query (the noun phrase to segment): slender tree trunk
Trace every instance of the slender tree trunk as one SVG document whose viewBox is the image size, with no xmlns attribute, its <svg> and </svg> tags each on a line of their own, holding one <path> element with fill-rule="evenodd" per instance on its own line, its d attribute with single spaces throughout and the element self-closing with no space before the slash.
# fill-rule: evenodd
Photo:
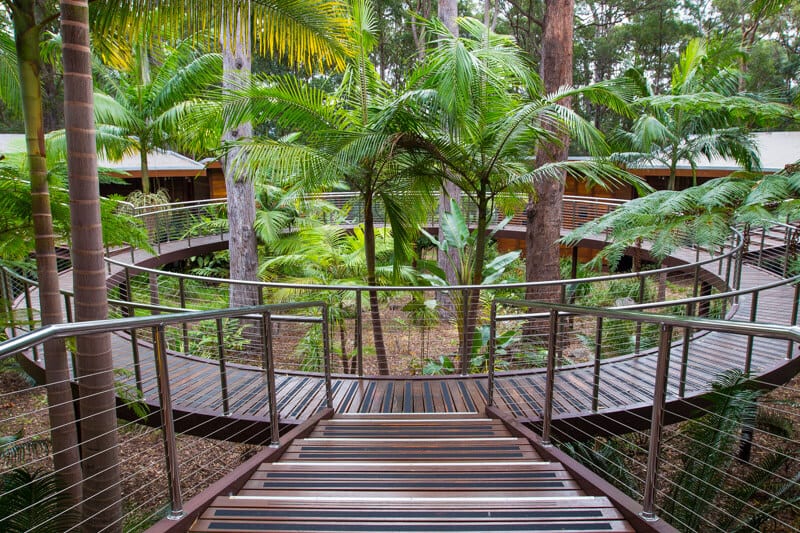
<svg viewBox="0 0 800 533">
<path fill-rule="evenodd" d="M 140 160 L 141 178 L 142 192 L 145 194 L 149 194 L 151 191 L 151 184 L 149 175 L 148 156 L 146 149 L 146 147 L 142 145 L 140 151 Z"/>
<path fill-rule="evenodd" d="M 14 17 L 16 44 L 26 137 L 26 147 L 29 167 L 40 307 L 42 325 L 58 324 L 63 322 L 57 267 L 44 144 L 43 115 L 43 104 L 40 86 L 40 32 L 31 8 L 30 13 L 22 10 Z M 65 492 L 64 508 L 80 509 L 81 499 L 81 478 L 80 459 L 67 352 L 64 340 L 52 340 L 44 344 L 45 371 L 47 387 L 48 409 L 54 468 L 57 485 Z"/>
<path fill-rule="evenodd" d="M 455 36 L 459 36 L 459 29 L 457 23 L 457 0 L 438 0 L 438 17 L 446 28 Z M 461 206 L 461 190 L 453 183 L 445 180 L 440 196 L 438 211 L 439 221 L 443 220 L 443 216 L 450 211 L 450 200 L 452 199 Z M 437 262 L 438 266 L 445 274 L 446 281 L 452 285 L 457 284 L 457 274 L 455 269 L 458 254 L 458 250 L 451 250 L 446 254 L 438 252 Z M 453 315 L 454 307 L 446 293 L 439 292 L 440 310 L 445 314 Z M 440 227 L 437 237 L 440 241 L 445 237 Z"/>
<path fill-rule="evenodd" d="M 480 289 L 475 288 L 468 291 L 463 307 L 465 317 L 461 342 L 461 374 L 469 374 L 474 331 L 477 323 L 480 303 Z M 482 272 L 485 262 L 484 258 L 486 250 L 488 222 L 487 217 L 488 206 L 485 200 L 481 199 L 478 206 L 478 217 L 477 236 L 475 244 L 475 260 L 472 272 L 469 276 L 469 284 L 477 286 L 482 283 Z"/>
<path fill-rule="evenodd" d="M 366 194 L 364 204 L 364 234 L 367 277 L 367 282 L 370 287 L 377 287 L 376 273 L 375 236 L 374 220 L 372 210 L 372 196 Z M 371 317 L 378 370 L 380 375 L 389 375 L 389 369 L 380 313 L 377 290 L 368 290 Z"/>
<path fill-rule="evenodd" d="M 106 319 L 108 315 L 99 195 L 94 117 L 88 4 L 87 0 L 61 0 L 61 17 L 62 51 L 65 85 L 65 118 L 72 232 L 72 251 L 75 298 L 75 317 L 77 321 Z M 122 531 L 121 493 L 113 365 L 110 334 L 81 335 L 77 340 L 77 356 L 79 380 L 84 477 L 83 490 L 83 530 L 88 531 Z"/>
<path fill-rule="evenodd" d="M 241 171 L 242 165 L 235 162 L 240 150 L 234 146 L 223 159 L 228 203 L 230 268 L 230 280 L 256 281 L 258 269 L 257 242 L 254 226 L 255 216 L 255 189 L 253 181 Z M 223 86 L 225 90 L 233 90 L 249 80 L 251 73 L 251 50 L 250 17 L 247 4 L 239 3 L 229 14 L 230 20 L 223 21 Z M 232 283 L 230 287 L 230 307 L 238 307 L 259 305 L 259 287 Z M 223 134 L 223 142 L 231 142 L 252 137 L 252 125 L 247 123 Z"/>
<path fill-rule="evenodd" d="M 564 185 L 562 180 L 551 179 L 543 181 L 536 186 L 536 194 L 530 198 L 526 210 L 526 281 L 559 280 L 559 246 L 556 241 L 560 238 Z M 574 0 L 546 0 L 540 71 L 547 93 L 553 92 L 560 86 L 572 83 L 573 48 L 573 26 Z M 567 160 L 569 136 L 561 135 L 561 145 L 544 144 L 538 147 L 536 159 L 538 165 Z M 556 301 L 560 295 L 550 288 L 528 287 L 525 298 L 550 301 Z M 561 102 L 566 106 L 570 102 Z"/>
</svg>

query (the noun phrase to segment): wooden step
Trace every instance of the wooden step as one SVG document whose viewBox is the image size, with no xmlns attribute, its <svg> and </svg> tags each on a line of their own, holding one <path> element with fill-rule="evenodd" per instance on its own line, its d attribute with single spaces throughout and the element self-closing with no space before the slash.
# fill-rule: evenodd
<svg viewBox="0 0 800 533">
<path fill-rule="evenodd" d="M 418 415 L 341 417 L 320 421 L 308 437 L 294 440 L 276 462 L 263 463 L 249 478 L 235 496 L 218 497 L 195 523 L 191 531 L 240 532 L 266 531 L 275 532 L 454 532 L 591 531 L 630 532 L 634 529 L 605 496 L 588 496 L 559 462 L 543 461 L 529 440 L 513 436 L 503 422 L 482 417 L 457 414 L 445 416 Z"/>
</svg>

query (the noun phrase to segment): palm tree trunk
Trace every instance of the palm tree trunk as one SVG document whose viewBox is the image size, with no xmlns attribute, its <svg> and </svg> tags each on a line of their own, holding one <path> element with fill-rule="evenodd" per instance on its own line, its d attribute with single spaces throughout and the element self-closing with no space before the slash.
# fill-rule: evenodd
<svg viewBox="0 0 800 533">
<path fill-rule="evenodd" d="M 40 81 L 40 31 L 34 16 L 34 2 L 29 2 L 29 10 L 22 9 L 14 18 L 14 26 L 22 97 L 30 180 L 41 319 L 43 326 L 63 322 L 52 219 L 44 145 L 43 116 L 43 105 Z M 65 495 L 64 508 L 80 508 L 81 498 L 81 478 L 80 459 L 67 353 L 64 340 L 52 340 L 44 344 L 45 371 L 47 387 L 48 412 L 56 482 Z"/>
<path fill-rule="evenodd" d="M 62 0 L 60 4 L 65 103 L 65 123 L 72 232 L 72 249 L 75 296 L 75 317 L 77 321 L 107 319 L 108 313 L 100 209 L 93 107 L 93 93 L 87 0 Z M 82 335 L 77 338 L 77 359 L 79 380 L 84 481 L 83 488 L 83 530 L 88 531 L 122 531 L 121 495 L 113 365 L 110 334 Z"/>
<path fill-rule="evenodd" d="M 142 192 L 145 194 L 149 194 L 151 191 L 151 185 L 149 176 L 148 155 L 145 146 L 141 146 L 140 151 L 140 158 L 141 178 Z"/>
<path fill-rule="evenodd" d="M 376 274 L 375 237 L 374 220 L 372 210 L 372 195 L 366 195 L 364 203 L 364 240 L 367 274 L 367 282 L 370 287 L 377 286 Z M 378 290 L 368 290 L 369 296 L 370 312 L 373 330 L 373 334 L 376 353 L 376 358 L 380 375 L 389 375 L 389 369 L 382 327 L 378 298 Z"/>
<path fill-rule="evenodd" d="M 473 335 L 477 323 L 480 301 L 480 289 L 476 288 L 468 291 L 463 307 L 464 313 L 462 338 L 460 342 L 461 346 L 461 374 L 469 374 L 472 351 Z M 477 286 L 481 284 L 487 238 L 487 228 L 488 224 L 487 217 L 488 206 L 485 199 L 481 198 L 478 203 L 478 222 L 475 246 L 475 259 L 472 273 L 470 273 L 469 283 Z"/>
<path fill-rule="evenodd" d="M 234 146 L 223 159 L 228 203 L 230 269 L 230 280 L 240 280 L 253 281 L 257 280 L 258 265 L 257 242 L 254 226 L 255 216 L 255 188 L 252 180 L 241 172 L 242 165 L 235 162 L 240 150 Z M 223 88 L 228 91 L 240 87 L 242 81 L 250 77 L 251 69 L 250 16 L 241 3 L 233 8 L 227 15 L 233 20 L 224 21 L 222 26 L 223 34 Z M 259 305 L 259 288 L 255 286 L 232 283 L 230 287 L 230 307 L 238 307 Z M 226 132 L 223 136 L 223 142 L 231 142 L 252 137 L 252 125 L 248 123 L 239 126 L 234 130 Z"/>
</svg>

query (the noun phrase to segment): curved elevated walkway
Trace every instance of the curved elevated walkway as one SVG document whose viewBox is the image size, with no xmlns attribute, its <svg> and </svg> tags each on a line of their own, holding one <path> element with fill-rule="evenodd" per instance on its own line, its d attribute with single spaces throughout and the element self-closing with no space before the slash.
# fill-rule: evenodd
<svg viewBox="0 0 800 533">
<path fill-rule="evenodd" d="M 648 427 L 653 394 L 657 350 L 648 350 L 638 355 L 602 360 L 600 367 L 599 411 L 593 410 L 592 383 L 595 371 L 590 363 L 556 369 L 552 427 L 566 433 L 619 433 Z M 219 367 L 214 361 L 183 355 L 172 355 L 168 362 L 177 430 L 196 434 L 234 440 L 259 441 L 269 432 L 269 415 L 264 372 L 260 368 L 229 364 L 227 370 L 230 413 L 223 413 Z M 420 413 L 476 413 L 484 410 L 488 393 L 486 375 L 469 376 L 369 377 L 334 376 L 332 384 L 334 412 L 355 414 Z M 713 378 L 725 370 L 743 367 L 749 341 L 747 337 L 709 333 L 691 342 L 685 371 L 686 387 L 681 396 L 677 386 L 683 369 L 675 363 L 669 370 L 668 410 L 673 416 L 689 412 L 695 399 L 708 391 Z M 523 423 L 537 423 L 541 420 L 546 378 L 545 368 L 497 375 L 495 404 Z M 321 375 L 283 372 L 277 375 L 276 388 L 279 416 L 282 426 L 296 425 L 324 408 L 326 399 L 324 381 Z M 798 371 L 800 363 L 795 347 L 791 351 L 792 359 L 787 359 L 787 342 L 760 338 L 752 340 L 751 372 L 761 383 L 783 383 Z M 138 249 L 132 258 L 134 264 L 150 266 L 225 247 L 224 237 L 192 238 L 191 247 L 184 241 L 175 241 L 162 246 L 159 258 Z M 785 284 L 759 293 L 758 322 L 786 323 L 794 296 L 793 287 Z M 140 342 L 139 349 L 144 400 L 157 411 L 158 398 L 152 347 Z M 763 286 L 778 281 L 780 277 L 751 263 L 743 262 L 740 288 Z M 127 338 L 113 336 L 116 366 L 132 369 L 131 343 Z M 749 321 L 752 294 L 740 297 L 734 320 Z M 682 342 L 672 345 L 672 361 L 681 361 Z M 62 275 L 63 289 L 71 288 L 72 275 Z M 149 423 L 159 424 L 158 415 L 151 415 Z"/>
</svg>

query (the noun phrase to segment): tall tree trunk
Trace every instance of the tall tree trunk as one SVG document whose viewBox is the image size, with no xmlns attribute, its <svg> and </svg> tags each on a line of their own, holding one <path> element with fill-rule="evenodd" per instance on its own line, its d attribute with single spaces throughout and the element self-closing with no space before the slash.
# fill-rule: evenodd
<svg viewBox="0 0 800 533">
<path fill-rule="evenodd" d="M 230 268 L 230 280 L 256 281 L 258 268 L 257 241 L 254 228 L 255 214 L 255 188 L 252 180 L 241 172 L 242 165 L 235 162 L 240 150 L 234 146 L 223 159 L 228 203 Z M 234 90 L 249 79 L 251 72 L 251 43 L 249 3 L 241 3 L 236 4 L 228 14 L 229 19 L 222 22 L 223 40 L 223 89 Z M 230 287 L 230 307 L 238 307 L 259 305 L 259 288 L 255 286 L 232 283 Z M 252 124 L 241 124 L 237 129 L 226 132 L 223 136 L 223 142 L 230 142 L 250 138 L 252 134 Z"/>
<path fill-rule="evenodd" d="M 366 195 L 364 205 L 364 240 L 367 275 L 367 282 L 370 287 L 377 287 L 376 270 L 375 235 L 374 220 L 372 210 L 372 195 Z M 377 290 L 368 290 L 371 317 L 378 370 L 380 375 L 389 375 L 389 368 L 381 320 Z"/>
<path fill-rule="evenodd" d="M 151 184 L 149 175 L 148 156 L 147 152 L 146 147 L 142 145 L 140 149 L 140 162 L 141 178 L 142 192 L 145 194 L 149 194 L 151 191 Z"/>
<path fill-rule="evenodd" d="M 438 0 L 438 17 L 446 28 L 455 36 L 459 36 L 459 30 L 457 22 L 457 0 Z M 449 181 L 445 181 L 440 194 L 438 209 L 439 221 L 443 220 L 443 216 L 450 211 L 450 200 L 453 199 L 456 203 L 461 204 L 461 191 L 456 185 Z M 446 281 L 452 285 L 457 284 L 457 274 L 454 266 L 458 264 L 458 250 L 451 250 L 446 254 L 439 250 L 437 260 L 437 265 L 445 274 Z M 437 295 L 440 302 L 440 308 L 443 313 L 452 315 L 455 307 L 446 294 L 441 292 Z M 440 227 L 437 237 L 441 242 L 445 238 Z"/>
<path fill-rule="evenodd" d="M 560 237 L 564 185 L 562 180 L 550 179 L 537 184 L 535 196 L 530 197 L 526 210 L 527 225 L 526 232 L 526 281 L 530 282 L 559 279 L 559 246 L 556 242 Z M 546 91 L 550 93 L 562 86 L 572 83 L 574 0 L 546 0 L 540 71 Z M 568 154 L 569 136 L 561 135 L 561 145 L 544 144 L 538 147 L 536 157 L 537 165 L 566 160 Z M 526 289 L 526 298 L 556 302 L 559 296 L 557 292 L 549 288 L 534 287 Z M 569 101 L 561 101 L 565 105 L 569 105 Z"/>
<path fill-rule="evenodd" d="M 477 322 L 480 305 L 480 288 L 475 288 L 468 291 L 462 306 L 464 315 L 462 337 L 460 341 L 461 347 L 461 374 L 469 374 L 472 351 L 473 337 Z M 477 235 L 475 245 L 475 260 L 472 273 L 467 273 L 469 284 L 479 286 L 482 282 L 482 271 L 484 266 L 487 241 L 488 219 L 488 206 L 485 199 L 480 199 L 478 207 L 478 216 Z"/>
<path fill-rule="evenodd" d="M 61 16 L 62 52 L 65 87 L 65 123 L 72 232 L 72 251 L 75 300 L 75 319 L 79 321 L 107 319 L 108 313 L 97 168 L 88 8 L 88 0 L 60 0 Z M 113 365 L 110 334 L 81 335 L 77 340 L 77 359 L 79 379 L 83 463 L 84 471 L 83 496 L 83 530 L 88 531 L 122 531 L 122 513 Z"/>
<path fill-rule="evenodd" d="M 43 326 L 63 322 L 48 183 L 44 143 L 43 116 L 43 104 L 40 86 L 40 30 L 30 3 L 31 10 L 21 9 L 14 18 L 14 25 L 26 138 L 26 144 L 30 181 L 41 318 Z M 57 485 L 65 492 L 64 508 L 80 508 L 81 498 L 81 479 L 80 459 L 67 353 L 64 340 L 52 340 L 44 344 L 45 371 L 47 387 L 48 410 L 54 467 Z M 22 2 L 20 8 L 28 7 Z"/>
</svg>

